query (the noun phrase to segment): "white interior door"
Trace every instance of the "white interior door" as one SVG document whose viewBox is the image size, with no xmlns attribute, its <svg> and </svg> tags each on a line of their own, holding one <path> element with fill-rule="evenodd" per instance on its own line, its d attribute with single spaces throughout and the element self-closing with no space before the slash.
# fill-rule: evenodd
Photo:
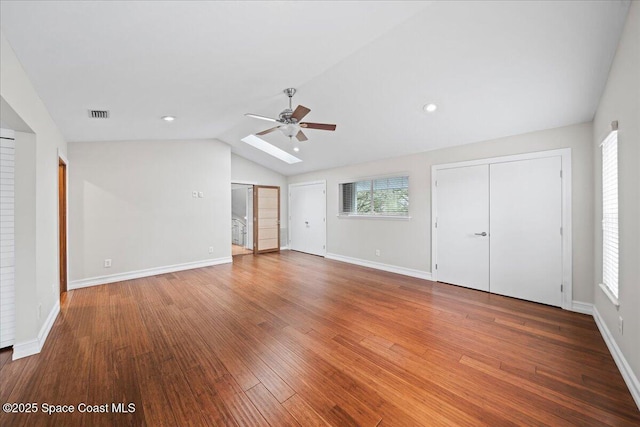
<svg viewBox="0 0 640 427">
<path fill-rule="evenodd" d="M 290 249 L 321 256 L 326 255 L 326 184 L 322 182 L 305 184 L 296 184 L 290 185 L 289 213 L 290 217 L 289 225 L 290 237 Z"/>
<path fill-rule="evenodd" d="M 480 165 L 441 170 L 437 172 L 436 182 L 437 190 L 437 280 L 489 292 L 489 165 Z"/>
<path fill-rule="evenodd" d="M 15 252 L 14 205 L 15 149 L 14 132 L 6 129 L 0 129 L 0 260 L 0 349 L 14 344 L 15 336 L 15 318 L 16 314 L 15 299 Z"/>
<path fill-rule="evenodd" d="M 562 220 L 561 157 L 556 157 L 543 158 L 492 164 L 490 166 L 490 269 L 491 275 L 490 292 L 556 306 L 562 306 L 562 241 L 561 230 Z"/>
</svg>

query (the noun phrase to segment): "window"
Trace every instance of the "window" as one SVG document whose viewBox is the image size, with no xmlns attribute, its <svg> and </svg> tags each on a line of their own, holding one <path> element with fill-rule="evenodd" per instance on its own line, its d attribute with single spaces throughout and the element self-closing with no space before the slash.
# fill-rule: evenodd
<svg viewBox="0 0 640 427">
<path fill-rule="evenodd" d="M 389 216 L 404 217 L 408 216 L 409 197 L 408 196 L 408 176 L 395 177 L 366 180 L 340 184 L 339 195 L 340 193 L 340 215 L 351 216 Z"/>
<path fill-rule="evenodd" d="M 602 150 L 602 218 L 603 242 L 603 284 L 606 292 L 608 290 L 617 301 L 618 295 L 618 184 L 618 166 L 617 143 L 617 131 L 613 130 L 601 144 Z"/>
</svg>

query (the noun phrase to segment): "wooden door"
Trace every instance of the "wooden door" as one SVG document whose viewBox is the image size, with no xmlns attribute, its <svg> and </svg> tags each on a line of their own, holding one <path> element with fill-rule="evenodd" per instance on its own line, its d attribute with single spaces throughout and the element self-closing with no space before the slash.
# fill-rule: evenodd
<svg viewBox="0 0 640 427">
<path fill-rule="evenodd" d="M 59 226 L 59 269 L 60 275 L 59 279 L 60 283 L 60 294 L 61 294 L 67 291 L 67 186 L 66 165 L 62 159 L 59 159 L 58 181 L 59 187 L 59 204 L 58 208 L 59 216 L 58 220 Z"/>
<path fill-rule="evenodd" d="M 254 254 L 278 251 L 280 250 L 280 188 L 273 186 L 254 186 Z"/>
</svg>

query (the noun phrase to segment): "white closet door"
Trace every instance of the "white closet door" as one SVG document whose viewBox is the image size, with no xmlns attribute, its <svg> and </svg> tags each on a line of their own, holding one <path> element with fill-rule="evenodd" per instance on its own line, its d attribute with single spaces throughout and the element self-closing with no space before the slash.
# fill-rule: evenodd
<svg viewBox="0 0 640 427">
<path fill-rule="evenodd" d="M 290 212 L 290 249 L 321 256 L 325 256 L 326 234 L 326 207 L 325 182 L 321 183 L 299 184 L 290 186 L 290 202 L 289 206 Z"/>
<path fill-rule="evenodd" d="M 502 163 L 490 164 L 490 292 L 561 307 L 562 299 L 562 247 L 561 226 L 562 222 L 561 199 L 561 157 L 551 157 Z"/>
<path fill-rule="evenodd" d="M 8 133 L 3 128 L 0 140 L 0 349 L 14 344 L 15 334 L 15 256 L 14 207 L 14 187 L 15 143 L 13 139 L 13 132 L 5 138 Z"/>
<path fill-rule="evenodd" d="M 440 170 L 437 175 L 437 281 L 454 284 L 489 292 L 489 165 L 480 165 Z"/>
</svg>

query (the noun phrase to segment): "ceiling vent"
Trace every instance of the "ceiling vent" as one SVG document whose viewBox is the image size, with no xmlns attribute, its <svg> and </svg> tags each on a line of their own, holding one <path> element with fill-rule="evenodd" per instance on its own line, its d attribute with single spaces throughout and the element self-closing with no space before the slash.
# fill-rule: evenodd
<svg viewBox="0 0 640 427">
<path fill-rule="evenodd" d="M 109 118 L 109 111 L 107 110 L 89 110 L 89 117 L 92 118 L 101 119 L 105 119 Z"/>
</svg>

